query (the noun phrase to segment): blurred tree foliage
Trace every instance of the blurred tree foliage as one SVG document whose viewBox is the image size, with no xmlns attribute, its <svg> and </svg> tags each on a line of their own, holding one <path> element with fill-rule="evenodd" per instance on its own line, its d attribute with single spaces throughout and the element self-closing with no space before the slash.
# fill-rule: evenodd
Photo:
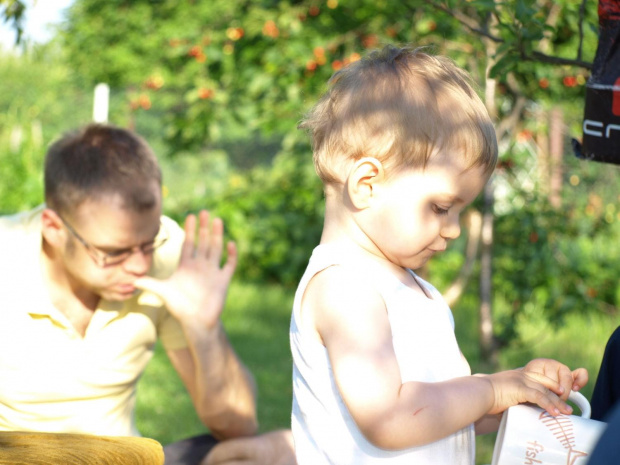
<svg viewBox="0 0 620 465">
<path fill-rule="evenodd" d="M 92 84 L 105 81 L 126 98 L 125 113 L 112 118 L 134 124 L 151 140 L 151 134 L 139 127 L 143 114 L 157 115 L 163 129 L 153 131 L 155 137 L 162 133 L 170 153 L 199 152 L 237 147 L 236 167 L 264 165 L 232 179 L 228 191 L 207 202 L 223 214 L 235 239 L 252 241 L 240 245 L 253 265 L 265 271 L 266 275 L 292 285 L 301 272 L 303 261 L 281 262 L 275 272 L 270 254 L 287 249 L 293 256 L 309 254 L 308 245 L 317 242 L 319 231 L 298 220 L 313 211 L 312 224 L 320 224 L 320 189 L 315 181 L 299 182 L 296 164 L 311 165 L 309 147 L 300 153 L 296 126 L 306 109 L 315 101 L 333 72 L 360 58 L 361 53 L 388 43 L 409 43 L 431 47 L 437 52 L 446 53 L 468 69 L 483 87 L 486 68 L 493 58 L 499 86 L 499 121 L 512 113 L 518 99 L 525 97 L 551 101 L 572 97 L 578 103 L 583 96 L 583 86 L 565 87 L 563 78 L 585 77 L 581 48 L 591 59 L 595 46 L 595 0 L 585 9 L 571 1 L 558 2 L 513 0 L 506 2 L 473 1 L 469 2 L 443 1 L 310 0 L 292 1 L 232 0 L 225 2 L 199 1 L 180 3 L 169 0 L 111 0 L 107 2 L 75 0 L 64 29 L 65 48 L 72 67 Z M 262 215 L 251 214 L 264 210 L 267 197 L 273 202 L 280 191 L 283 200 L 297 198 L 296 203 L 281 204 Z M 497 56 L 488 57 L 484 39 L 497 44 Z M 494 37 L 487 26 L 490 16 L 499 24 Z M 244 267 L 241 272 L 257 278 L 261 273 Z M 280 231 L 277 248 L 270 232 Z M 282 215 L 292 220 L 284 229 Z M 252 237 L 249 230 L 266 232 Z M 273 158 L 273 168 L 263 163 Z M 544 53 L 538 45 L 545 41 Z M 301 242 L 292 238 L 309 237 Z M 285 163 L 278 158 L 295 160 Z M 281 171 L 285 164 L 291 171 Z"/>
<path fill-rule="evenodd" d="M 553 106 L 564 110 L 564 139 L 581 133 L 585 84 L 597 41 L 597 0 L 549 0 L 466 1 L 304 0 L 288 1 L 246 0 L 175 2 L 168 0 L 75 0 L 62 31 L 62 56 L 85 88 L 104 81 L 112 87 L 111 122 L 138 129 L 164 157 L 167 212 L 180 220 L 187 211 L 206 206 L 224 218 L 229 234 L 237 241 L 242 254 L 238 275 L 246 280 L 275 281 L 294 287 L 321 232 L 323 204 L 321 187 L 313 171 L 308 139 L 295 128 L 304 113 L 316 100 L 333 72 L 385 43 L 421 45 L 451 57 L 472 74 L 484 93 L 492 83 L 500 143 L 500 167 L 495 176 L 499 189 L 495 211 L 494 283 L 499 339 L 509 341 L 517 335 L 516 315 L 541 310 L 558 323 L 567 312 L 578 310 L 616 311 L 620 303 L 615 278 L 620 272 L 617 258 L 620 220 L 617 209 L 619 180 L 616 167 L 580 162 L 569 155 L 565 157 L 561 206 L 550 206 L 545 178 L 540 176 L 540 136 L 549 135 L 546 111 Z M 427 270 L 440 288 L 449 286 L 463 263 L 463 239 L 437 260 Z M 476 297 L 476 283 L 472 280 L 467 293 Z"/>
<path fill-rule="evenodd" d="M 493 282 L 495 298 L 495 332 L 501 346 L 518 339 L 519 318 L 544 313 L 551 323 L 560 326 L 571 312 L 587 313 L 591 312 L 616 313 L 620 307 L 620 289 L 618 285 L 620 246 L 620 167 L 581 161 L 573 157 L 567 159 L 563 168 L 566 172 L 566 184 L 563 189 L 563 201 L 560 207 L 551 206 L 539 187 L 524 188 L 522 179 L 512 173 L 503 173 L 503 178 L 514 185 L 510 195 L 502 200 L 511 206 L 496 217 Z"/>
<path fill-rule="evenodd" d="M 16 36 L 15 37 L 16 42 L 20 42 L 23 31 L 23 26 L 24 14 L 26 10 L 26 6 L 22 0 L 0 0 L 0 19 L 4 22 L 9 23 L 15 31 Z"/>
<path fill-rule="evenodd" d="M 67 67 L 58 62 L 59 51 L 52 45 L 35 48 L 20 55 L 0 54 L 0 81 L 2 89 L 0 93 L 0 180 L 0 213 L 8 213 L 28 208 L 43 202 L 42 171 L 43 156 L 48 143 L 70 128 L 78 126 L 91 117 L 91 95 L 89 91 L 84 91 Z"/>
<path fill-rule="evenodd" d="M 499 81 L 502 93 L 499 120 L 510 111 L 517 96 L 522 95 L 539 100 L 555 101 L 583 95 L 583 89 L 577 85 L 577 76 L 585 77 L 589 63 L 581 57 L 585 54 L 591 61 L 596 45 L 596 2 L 512 0 L 503 2 L 483 1 L 437 1 L 315 0 L 281 1 L 247 0 L 176 2 L 169 0 L 77 0 L 70 11 L 65 34 L 66 49 L 73 68 L 93 84 L 102 81 L 125 93 L 129 110 L 147 109 L 161 112 L 171 150 L 200 147 L 209 142 L 217 142 L 253 132 L 281 135 L 292 131 L 305 108 L 312 103 L 333 71 L 360 57 L 360 53 L 387 43 L 408 43 L 433 46 L 438 52 L 447 54 L 469 69 L 483 86 L 486 67 L 493 60 L 493 73 Z M 489 58 L 483 40 L 496 44 L 496 55 Z M 568 77 L 576 85 L 565 86 L 564 79 Z M 490 17 L 496 25 L 494 31 L 489 30 Z"/>
</svg>

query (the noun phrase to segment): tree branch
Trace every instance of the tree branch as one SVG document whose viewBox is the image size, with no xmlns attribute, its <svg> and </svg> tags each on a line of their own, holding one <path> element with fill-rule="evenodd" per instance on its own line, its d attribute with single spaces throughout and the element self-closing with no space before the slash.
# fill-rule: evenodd
<svg viewBox="0 0 620 465">
<path fill-rule="evenodd" d="M 582 56 L 582 50 L 584 38 L 583 25 L 585 18 L 585 5 L 587 0 L 582 0 L 579 11 L 579 44 L 578 48 L 577 59 L 581 60 Z"/>
<path fill-rule="evenodd" d="M 428 4 L 437 10 L 441 11 L 455 19 L 472 32 L 473 32 L 494 42 L 503 44 L 504 40 L 491 34 L 480 26 L 480 24 L 470 17 L 467 16 L 458 11 L 452 10 L 446 6 L 438 2 L 433 1 L 429 1 Z"/>
<path fill-rule="evenodd" d="M 566 58 L 547 55 L 541 52 L 533 51 L 531 55 L 529 55 L 522 53 L 521 58 L 527 61 L 536 61 L 538 62 L 556 65 L 561 65 L 578 66 L 590 70 L 592 67 L 592 63 L 584 61 L 580 58 L 574 59 L 570 59 Z"/>
<path fill-rule="evenodd" d="M 10 0 L 7 2 L 1 1 L 0 5 L 4 11 L 0 11 L 0 19 L 6 23 L 12 23 L 11 27 L 15 30 L 16 35 L 15 44 L 20 44 L 23 32 L 23 26 L 24 16 L 26 8 L 22 0 Z"/>
<path fill-rule="evenodd" d="M 525 97 L 521 95 L 517 95 L 516 100 L 509 115 L 505 118 L 503 118 L 498 126 L 497 132 L 498 141 L 503 139 L 505 135 L 512 134 L 514 133 L 514 129 L 517 125 L 521 119 L 521 116 L 526 105 L 528 101 Z"/>
<path fill-rule="evenodd" d="M 590 70 L 593 63 L 582 60 L 583 24 L 585 16 L 584 9 L 586 0 L 582 0 L 582 4 L 580 8 L 579 31 L 580 36 L 579 47 L 576 59 L 571 59 L 553 56 L 540 52 L 534 51 L 530 54 L 526 54 L 520 50 L 520 55 L 523 60 L 556 65 L 565 65 L 581 67 Z M 452 10 L 441 2 L 433 1 L 429 1 L 428 5 L 435 9 L 440 11 L 455 19 L 466 28 L 470 31 L 480 36 L 498 44 L 505 43 L 505 40 L 492 34 L 486 30 L 475 20 L 459 11 Z"/>
<path fill-rule="evenodd" d="M 527 103 L 527 99 L 523 95 L 519 89 L 519 85 L 512 74 L 508 74 L 505 84 L 513 95 L 515 96 L 515 102 L 509 114 L 501 120 L 496 130 L 498 141 L 503 139 L 506 134 L 514 134 L 514 129 L 520 121 L 522 113 Z"/>
<path fill-rule="evenodd" d="M 547 15 L 546 25 L 552 28 L 556 26 L 562 7 L 558 4 L 554 4 L 550 7 L 548 17 Z M 543 32 L 543 38 L 539 44 L 539 48 L 541 52 L 546 53 L 549 49 L 551 41 L 551 33 L 548 29 Z"/>
</svg>

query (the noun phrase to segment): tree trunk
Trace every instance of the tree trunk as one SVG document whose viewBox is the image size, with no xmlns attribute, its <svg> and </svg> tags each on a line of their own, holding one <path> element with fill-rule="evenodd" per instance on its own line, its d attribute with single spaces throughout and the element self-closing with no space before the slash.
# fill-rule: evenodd
<svg viewBox="0 0 620 465">
<path fill-rule="evenodd" d="M 482 223 L 482 236 L 480 286 L 480 307 L 479 314 L 480 350 L 482 360 L 492 368 L 496 367 L 498 356 L 494 337 L 492 307 L 492 256 L 493 234 L 493 214 L 494 192 L 493 178 L 491 178 L 484 189 L 484 205 Z M 490 71 L 495 63 L 494 59 L 497 46 L 492 40 L 485 40 L 486 54 L 487 60 L 485 82 L 485 103 L 491 117 L 495 122 L 497 118 L 497 113 L 495 101 L 496 81 L 490 77 Z M 488 26 L 492 32 L 496 26 L 496 20 L 494 16 L 490 16 Z"/>
<path fill-rule="evenodd" d="M 482 228 L 481 241 L 482 245 L 481 252 L 480 293 L 480 347 L 482 360 L 492 368 L 497 367 L 498 355 L 494 337 L 492 307 L 492 267 L 493 223 L 494 188 L 492 178 L 485 187 L 483 192 L 484 198 L 484 207 L 482 219 Z"/>
<path fill-rule="evenodd" d="M 536 133 L 536 141 L 538 157 L 538 161 L 537 165 L 538 169 L 538 183 L 540 191 L 546 196 L 549 196 L 550 188 L 550 179 L 551 165 L 549 153 L 549 143 L 548 130 L 547 111 L 541 111 L 536 113 L 538 131 Z"/>
<path fill-rule="evenodd" d="M 550 183 L 549 202 L 555 208 L 561 208 L 561 199 L 562 179 L 563 175 L 562 168 L 562 160 L 564 148 L 563 132 L 564 124 L 563 113 L 560 107 L 553 107 L 550 113 L 550 122 L 549 126 L 550 138 L 549 148 L 550 156 Z"/>
<path fill-rule="evenodd" d="M 472 272 L 474 263 L 478 255 L 482 228 L 482 216 L 480 212 L 476 210 L 470 210 L 466 218 L 467 230 L 468 231 L 465 260 L 457 278 L 444 293 L 444 299 L 451 308 L 461 296 L 468 282 Z"/>
</svg>

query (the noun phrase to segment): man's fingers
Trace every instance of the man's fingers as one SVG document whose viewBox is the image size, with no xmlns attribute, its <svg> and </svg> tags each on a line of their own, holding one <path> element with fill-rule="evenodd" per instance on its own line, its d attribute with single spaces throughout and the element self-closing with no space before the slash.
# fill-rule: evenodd
<svg viewBox="0 0 620 465">
<path fill-rule="evenodd" d="M 218 443 L 203 460 L 200 465 L 296 465 L 295 455 L 292 434 L 290 430 L 278 430 L 258 436 L 228 440 Z"/>
<path fill-rule="evenodd" d="M 212 260 L 219 266 L 222 255 L 223 239 L 223 221 L 219 218 L 215 218 L 212 223 L 212 228 L 208 243 L 209 249 L 208 251 L 209 257 Z"/>
<path fill-rule="evenodd" d="M 184 228 L 185 234 L 185 240 L 183 244 L 182 251 L 182 259 L 188 258 L 192 258 L 194 254 L 195 248 L 195 239 L 196 219 L 195 215 L 191 214 L 186 217 Z"/>
<path fill-rule="evenodd" d="M 163 282 L 148 276 L 144 276 L 136 279 L 133 284 L 137 288 L 142 290 L 151 292 L 161 297 L 164 297 L 166 287 Z"/>
<path fill-rule="evenodd" d="M 211 219 L 209 211 L 201 210 L 198 216 L 198 239 L 195 243 L 195 235 L 196 221 L 194 216 L 191 222 L 186 222 L 186 229 L 187 239 L 185 246 L 191 249 L 191 256 L 195 256 L 209 259 L 219 266 L 223 251 L 223 241 L 224 230 L 223 221 L 219 218 L 215 218 Z M 190 226 L 193 229 L 189 231 Z"/>
<path fill-rule="evenodd" d="M 209 252 L 210 227 L 210 215 L 208 211 L 202 210 L 199 214 L 198 237 L 197 252 L 198 256 L 206 256 Z"/>
<path fill-rule="evenodd" d="M 225 465 L 250 464 L 255 452 L 255 445 L 253 445 L 251 438 L 242 438 L 240 439 L 233 439 L 221 442 L 216 445 L 202 461 L 200 465 Z"/>
<path fill-rule="evenodd" d="M 208 461 L 209 465 L 254 465 L 251 461 L 245 460 L 238 460 L 232 459 L 234 460 L 229 460 L 213 462 L 209 462 Z"/>
<path fill-rule="evenodd" d="M 225 263 L 223 268 L 229 280 L 234 273 L 237 264 L 238 256 L 236 245 L 232 240 L 227 243 L 227 259 Z"/>
</svg>

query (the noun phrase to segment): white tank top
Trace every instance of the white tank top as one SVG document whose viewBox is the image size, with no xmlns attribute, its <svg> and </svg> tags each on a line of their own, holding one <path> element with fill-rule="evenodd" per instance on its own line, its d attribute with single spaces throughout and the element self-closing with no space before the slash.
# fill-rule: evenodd
<svg viewBox="0 0 620 465">
<path fill-rule="evenodd" d="M 332 265 L 356 266 L 343 250 L 330 245 L 321 245 L 316 247 L 296 292 L 290 328 L 290 340 L 293 359 L 293 392 L 292 425 L 298 465 L 369 465 L 380 464 L 401 465 L 473 465 L 475 458 L 475 440 L 473 424 L 447 437 L 427 445 L 396 451 L 380 449 L 366 440 L 350 415 L 337 389 L 326 349 L 312 334 L 305 333 L 299 325 L 301 300 L 308 283 L 314 275 Z M 415 276 L 433 298 L 428 298 L 410 289 L 386 271 L 376 273 L 363 285 L 374 285 L 384 299 L 391 327 L 394 348 L 403 381 L 438 382 L 471 374 L 469 366 L 460 352 L 454 333 L 454 322 L 452 313 L 440 294 L 433 286 L 420 278 Z M 357 280 L 361 274 L 353 273 Z"/>
</svg>

